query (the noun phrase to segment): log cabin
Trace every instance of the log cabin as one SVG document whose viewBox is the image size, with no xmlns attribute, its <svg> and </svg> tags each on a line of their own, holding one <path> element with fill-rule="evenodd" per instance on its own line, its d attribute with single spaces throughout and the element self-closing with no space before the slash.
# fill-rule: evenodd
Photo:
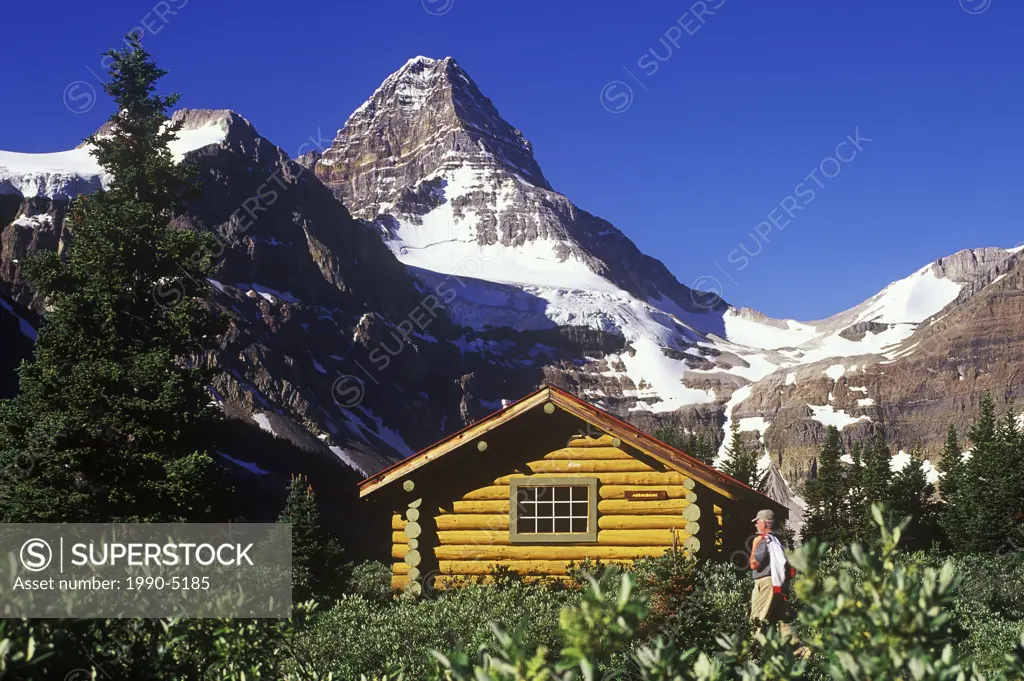
<svg viewBox="0 0 1024 681">
<path fill-rule="evenodd" d="M 373 508 L 367 517 L 377 519 L 381 547 L 389 547 L 393 588 L 420 593 L 425 586 L 437 588 L 458 579 L 488 577 L 499 565 L 530 578 L 564 577 L 569 563 L 588 559 L 627 564 L 641 556 L 659 556 L 675 546 L 700 558 L 729 558 L 747 546 L 754 532 L 751 520 L 761 508 L 773 509 L 778 523 L 787 517 L 787 507 L 563 390 L 547 385 L 360 483 L 360 497 Z"/>
</svg>

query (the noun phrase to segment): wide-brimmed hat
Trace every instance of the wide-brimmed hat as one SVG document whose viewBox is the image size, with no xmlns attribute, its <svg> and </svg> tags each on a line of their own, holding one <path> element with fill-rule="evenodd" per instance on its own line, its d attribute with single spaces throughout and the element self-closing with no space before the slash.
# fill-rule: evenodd
<svg viewBox="0 0 1024 681">
<path fill-rule="evenodd" d="M 765 521 L 774 522 L 774 511 L 767 509 L 759 510 L 752 522 Z"/>
</svg>

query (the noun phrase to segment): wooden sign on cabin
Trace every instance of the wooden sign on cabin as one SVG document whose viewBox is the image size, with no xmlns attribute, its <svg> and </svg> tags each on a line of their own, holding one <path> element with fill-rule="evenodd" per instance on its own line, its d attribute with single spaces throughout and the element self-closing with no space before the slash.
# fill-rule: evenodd
<svg viewBox="0 0 1024 681">
<path fill-rule="evenodd" d="M 627 490 L 624 492 L 626 500 L 635 501 L 663 500 L 668 498 L 668 492 L 665 490 Z"/>
<path fill-rule="evenodd" d="M 642 556 L 659 556 L 675 546 L 702 557 L 742 550 L 754 529 L 752 519 L 760 509 L 772 509 L 780 521 L 788 516 L 786 507 L 581 399 L 548 385 L 360 483 L 360 496 L 368 502 L 369 534 L 384 559 L 390 549 L 393 588 L 419 593 L 424 589 L 443 587 L 454 579 L 486 577 L 499 565 L 529 578 L 565 578 L 569 563 L 592 559 L 625 565 Z"/>
</svg>

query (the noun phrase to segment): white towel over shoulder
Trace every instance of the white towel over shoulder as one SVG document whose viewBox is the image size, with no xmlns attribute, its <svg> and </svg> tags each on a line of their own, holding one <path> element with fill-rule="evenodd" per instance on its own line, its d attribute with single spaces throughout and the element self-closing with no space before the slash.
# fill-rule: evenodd
<svg viewBox="0 0 1024 681">
<path fill-rule="evenodd" d="M 765 537 L 770 558 L 770 568 L 773 587 L 781 587 L 785 581 L 786 567 L 787 563 L 782 545 L 779 539 L 774 534 L 767 534 Z"/>
</svg>

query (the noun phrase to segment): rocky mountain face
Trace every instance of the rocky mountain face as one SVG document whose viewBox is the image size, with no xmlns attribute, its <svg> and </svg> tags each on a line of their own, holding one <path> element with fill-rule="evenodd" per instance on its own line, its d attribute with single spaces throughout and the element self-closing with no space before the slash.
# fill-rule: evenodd
<svg viewBox="0 0 1024 681">
<path fill-rule="evenodd" d="M 946 288 L 944 298 L 925 301 L 938 310 L 913 326 L 913 330 L 899 341 L 876 352 L 827 358 L 776 371 L 752 385 L 747 398 L 737 404 L 730 416 L 750 425 L 792 480 L 808 474 L 827 425 L 836 425 L 848 441 L 871 436 L 880 429 L 895 450 L 919 450 L 929 458 L 939 454 L 945 430 L 951 422 L 963 434 L 975 416 L 982 394 L 991 393 L 1000 409 L 1008 409 L 1024 387 L 1022 335 L 1024 331 L 1024 283 L 1024 249 L 984 249 L 963 251 L 937 261 L 917 274 L 922 282 L 929 274 Z M 843 339 L 890 333 L 903 325 L 887 318 L 893 306 L 878 306 L 878 296 L 828 321 Z M 867 309 L 872 319 L 860 318 Z"/>
<path fill-rule="evenodd" d="M 553 190 L 535 160 L 531 144 L 503 118 L 461 67 L 451 57 L 440 60 L 417 56 L 388 78 L 363 106 L 350 116 L 329 149 L 311 164 L 316 174 L 356 216 L 376 221 L 386 238 L 401 240 L 410 232 L 421 231 L 445 204 L 451 204 L 447 238 L 475 245 L 487 254 L 536 247 L 536 256 L 582 267 L 641 300 L 669 297 L 675 305 L 696 315 L 707 315 L 711 308 L 725 309 L 725 304 L 713 296 L 682 286 L 660 262 L 643 254 L 615 226 L 576 207 L 570 200 Z M 444 242 L 421 242 L 430 250 L 442 250 Z"/>
<path fill-rule="evenodd" d="M 454 60 L 419 57 L 399 68 L 346 122 L 329 148 L 293 160 L 231 111 L 184 110 L 175 116 L 186 123 L 174 152 L 198 164 L 207 191 L 176 220 L 215 232 L 223 245 L 212 301 L 231 318 L 231 329 L 212 361 L 224 369 L 213 388 L 225 411 L 309 452 L 366 474 L 431 443 L 548 381 L 646 428 L 670 424 L 723 439 L 734 419 L 746 437 L 763 445 L 776 497 L 789 497 L 812 468 L 827 425 L 836 425 L 848 440 L 883 430 L 894 450 L 937 452 L 949 422 L 965 425 L 986 390 L 1005 403 L 1024 388 L 1024 249 L 966 250 L 928 265 L 850 309 L 816 322 L 774 319 L 682 285 L 662 263 L 640 252 L 619 228 L 577 207 L 548 183 L 524 135 L 507 122 Z M 40 248 L 60 250 L 72 237 L 63 221 L 69 198 L 101 187 L 105 179 L 84 148 L 53 154 L 0 154 L 0 332 L 26 339 L 40 304 L 19 272 L 21 259 Z M 174 282 L 154 293 L 155 304 L 174 304 Z"/>
<path fill-rule="evenodd" d="M 315 175 L 258 134 L 249 122 L 231 111 L 181 110 L 173 117 L 185 124 L 173 151 L 198 167 L 205 191 L 175 222 L 217 235 L 219 267 L 213 280 L 213 304 L 231 320 L 221 350 L 208 359 L 224 370 L 210 389 L 228 415 L 252 423 L 306 451 L 322 455 L 367 475 L 501 405 L 486 398 L 493 393 L 511 397 L 528 392 L 544 381 L 547 365 L 570 365 L 589 348 L 598 351 L 610 342 L 579 328 L 557 327 L 522 333 L 501 330 L 469 336 L 449 320 L 445 307 L 459 281 L 428 289 L 409 275 L 370 226 L 355 220 Z M 23 260 L 39 249 L 61 250 L 72 234 L 64 219 L 70 199 L 103 186 L 105 178 L 84 149 L 41 155 L 0 153 L 0 173 L 9 180 L 2 198 L 7 209 L 0 237 L 0 332 L 5 333 L 4 360 L 12 367 L 27 354 L 42 305 L 21 272 Z M 154 305 L 173 306 L 180 294 L 175 281 L 154 287 Z"/>
</svg>

